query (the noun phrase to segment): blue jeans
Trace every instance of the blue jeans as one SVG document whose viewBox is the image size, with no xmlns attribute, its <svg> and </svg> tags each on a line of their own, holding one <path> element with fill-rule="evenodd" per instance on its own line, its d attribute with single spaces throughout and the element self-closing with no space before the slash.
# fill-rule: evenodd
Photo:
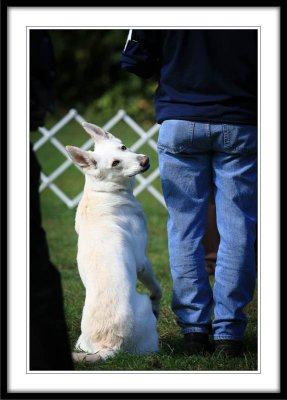
<svg viewBox="0 0 287 400">
<path fill-rule="evenodd" d="M 256 278 L 255 245 L 257 222 L 257 126 L 207 123 L 202 123 L 180 120 L 165 120 L 160 128 L 158 146 L 160 172 L 163 192 L 168 210 L 168 236 L 170 263 L 173 285 L 172 308 L 177 317 L 177 321 L 183 334 L 194 332 L 212 333 L 215 340 L 242 340 L 247 322 L 244 307 L 252 300 Z M 215 272 L 215 282 L 212 290 L 205 267 L 204 251 L 202 240 L 205 231 L 209 199 L 211 189 L 214 190 L 217 218 L 217 223 L 220 239 Z"/>
</svg>

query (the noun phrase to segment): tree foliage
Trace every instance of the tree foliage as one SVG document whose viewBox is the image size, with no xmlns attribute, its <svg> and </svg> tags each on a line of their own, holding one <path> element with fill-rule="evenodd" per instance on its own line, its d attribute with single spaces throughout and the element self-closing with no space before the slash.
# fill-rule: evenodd
<svg viewBox="0 0 287 400">
<path fill-rule="evenodd" d="M 69 30 L 49 30 L 52 41 L 55 55 L 57 76 L 55 84 L 55 88 L 58 110 L 76 108 L 80 113 L 99 114 L 108 119 L 120 109 L 124 109 L 142 123 L 146 121 L 154 123 L 153 95 L 156 83 L 150 80 L 144 80 L 127 72 L 122 70 L 119 61 L 121 52 L 127 39 L 128 30 L 79 29 Z"/>
</svg>

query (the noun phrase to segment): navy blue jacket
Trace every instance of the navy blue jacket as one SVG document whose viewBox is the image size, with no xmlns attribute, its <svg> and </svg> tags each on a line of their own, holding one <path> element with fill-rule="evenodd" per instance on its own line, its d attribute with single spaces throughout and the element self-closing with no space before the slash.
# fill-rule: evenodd
<svg viewBox="0 0 287 400">
<path fill-rule="evenodd" d="M 144 78 L 155 76 L 158 80 L 158 87 L 155 94 L 155 106 L 157 122 L 160 123 L 167 119 L 179 119 L 223 123 L 246 124 L 257 124 L 257 29 L 228 29 L 192 30 L 134 30 L 130 31 L 128 39 L 121 55 L 120 61 L 122 68 Z"/>
</svg>

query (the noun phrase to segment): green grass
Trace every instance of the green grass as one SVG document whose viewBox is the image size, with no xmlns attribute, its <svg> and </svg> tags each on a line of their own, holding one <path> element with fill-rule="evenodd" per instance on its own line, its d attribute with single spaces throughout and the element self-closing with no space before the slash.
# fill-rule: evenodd
<svg viewBox="0 0 287 400">
<path fill-rule="evenodd" d="M 245 351 L 242 357 L 235 359 L 228 359 L 217 356 L 188 356 L 183 352 L 182 339 L 170 306 L 171 301 L 172 285 L 169 267 L 166 226 L 167 212 L 146 190 L 137 197 L 143 205 L 146 213 L 149 233 L 148 256 L 152 263 L 155 274 L 163 289 L 163 295 L 158 329 L 160 338 L 160 352 L 154 355 L 144 356 L 138 356 L 121 353 L 104 363 L 95 365 L 87 365 L 81 362 L 75 366 L 76 370 L 119 371 L 245 371 L 257 370 L 257 297 L 256 292 L 253 300 L 248 306 L 246 310 L 249 321 L 247 328 L 245 342 Z M 48 239 L 51 260 L 58 268 L 61 274 L 64 297 L 66 318 L 72 349 L 80 332 L 80 323 L 85 293 L 77 269 L 76 261 L 77 237 L 74 229 L 75 209 L 68 209 L 49 189 L 45 189 L 41 194 L 43 223 Z M 57 179 L 55 183 L 70 196 L 74 197 L 83 189 L 84 177 L 77 169 L 71 166 L 62 176 Z M 44 173 L 49 175 L 65 158 L 57 152 L 51 144 L 46 144 L 37 154 Z M 78 124 L 71 123 L 58 134 L 57 138 L 65 145 L 81 145 L 89 138 Z M 115 135 L 121 137 L 126 145 L 130 146 L 135 140 L 135 134 L 121 122 L 116 128 L 111 130 Z M 151 157 L 152 170 L 145 173 L 145 177 L 157 167 L 157 154 L 148 146 L 143 146 L 138 152 L 146 153 Z M 36 140 L 39 135 L 33 133 L 31 137 L 32 141 Z M 160 182 L 158 178 L 155 185 L 160 191 Z M 140 283 L 137 290 L 145 291 Z M 96 121 L 100 125 L 105 121 Z M 212 285 L 213 277 L 210 277 Z"/>
</svg>

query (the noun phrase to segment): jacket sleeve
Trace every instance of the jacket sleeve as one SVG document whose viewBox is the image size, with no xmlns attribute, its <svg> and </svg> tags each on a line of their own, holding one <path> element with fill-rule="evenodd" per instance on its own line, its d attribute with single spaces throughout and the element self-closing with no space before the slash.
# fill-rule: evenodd
<svg viewBox="0 0 287 400">
<path fill-rule="evenodd" d="M 151 30 L 130 30 L 128 36 L 125 46 L 121 54 L 120 61 L 121 67 L 125 70 L 135 74 L 143 78 L 149 78 L 158 73 L 159 61 L 160 36 L 159 31 Z"/>
</svg>

